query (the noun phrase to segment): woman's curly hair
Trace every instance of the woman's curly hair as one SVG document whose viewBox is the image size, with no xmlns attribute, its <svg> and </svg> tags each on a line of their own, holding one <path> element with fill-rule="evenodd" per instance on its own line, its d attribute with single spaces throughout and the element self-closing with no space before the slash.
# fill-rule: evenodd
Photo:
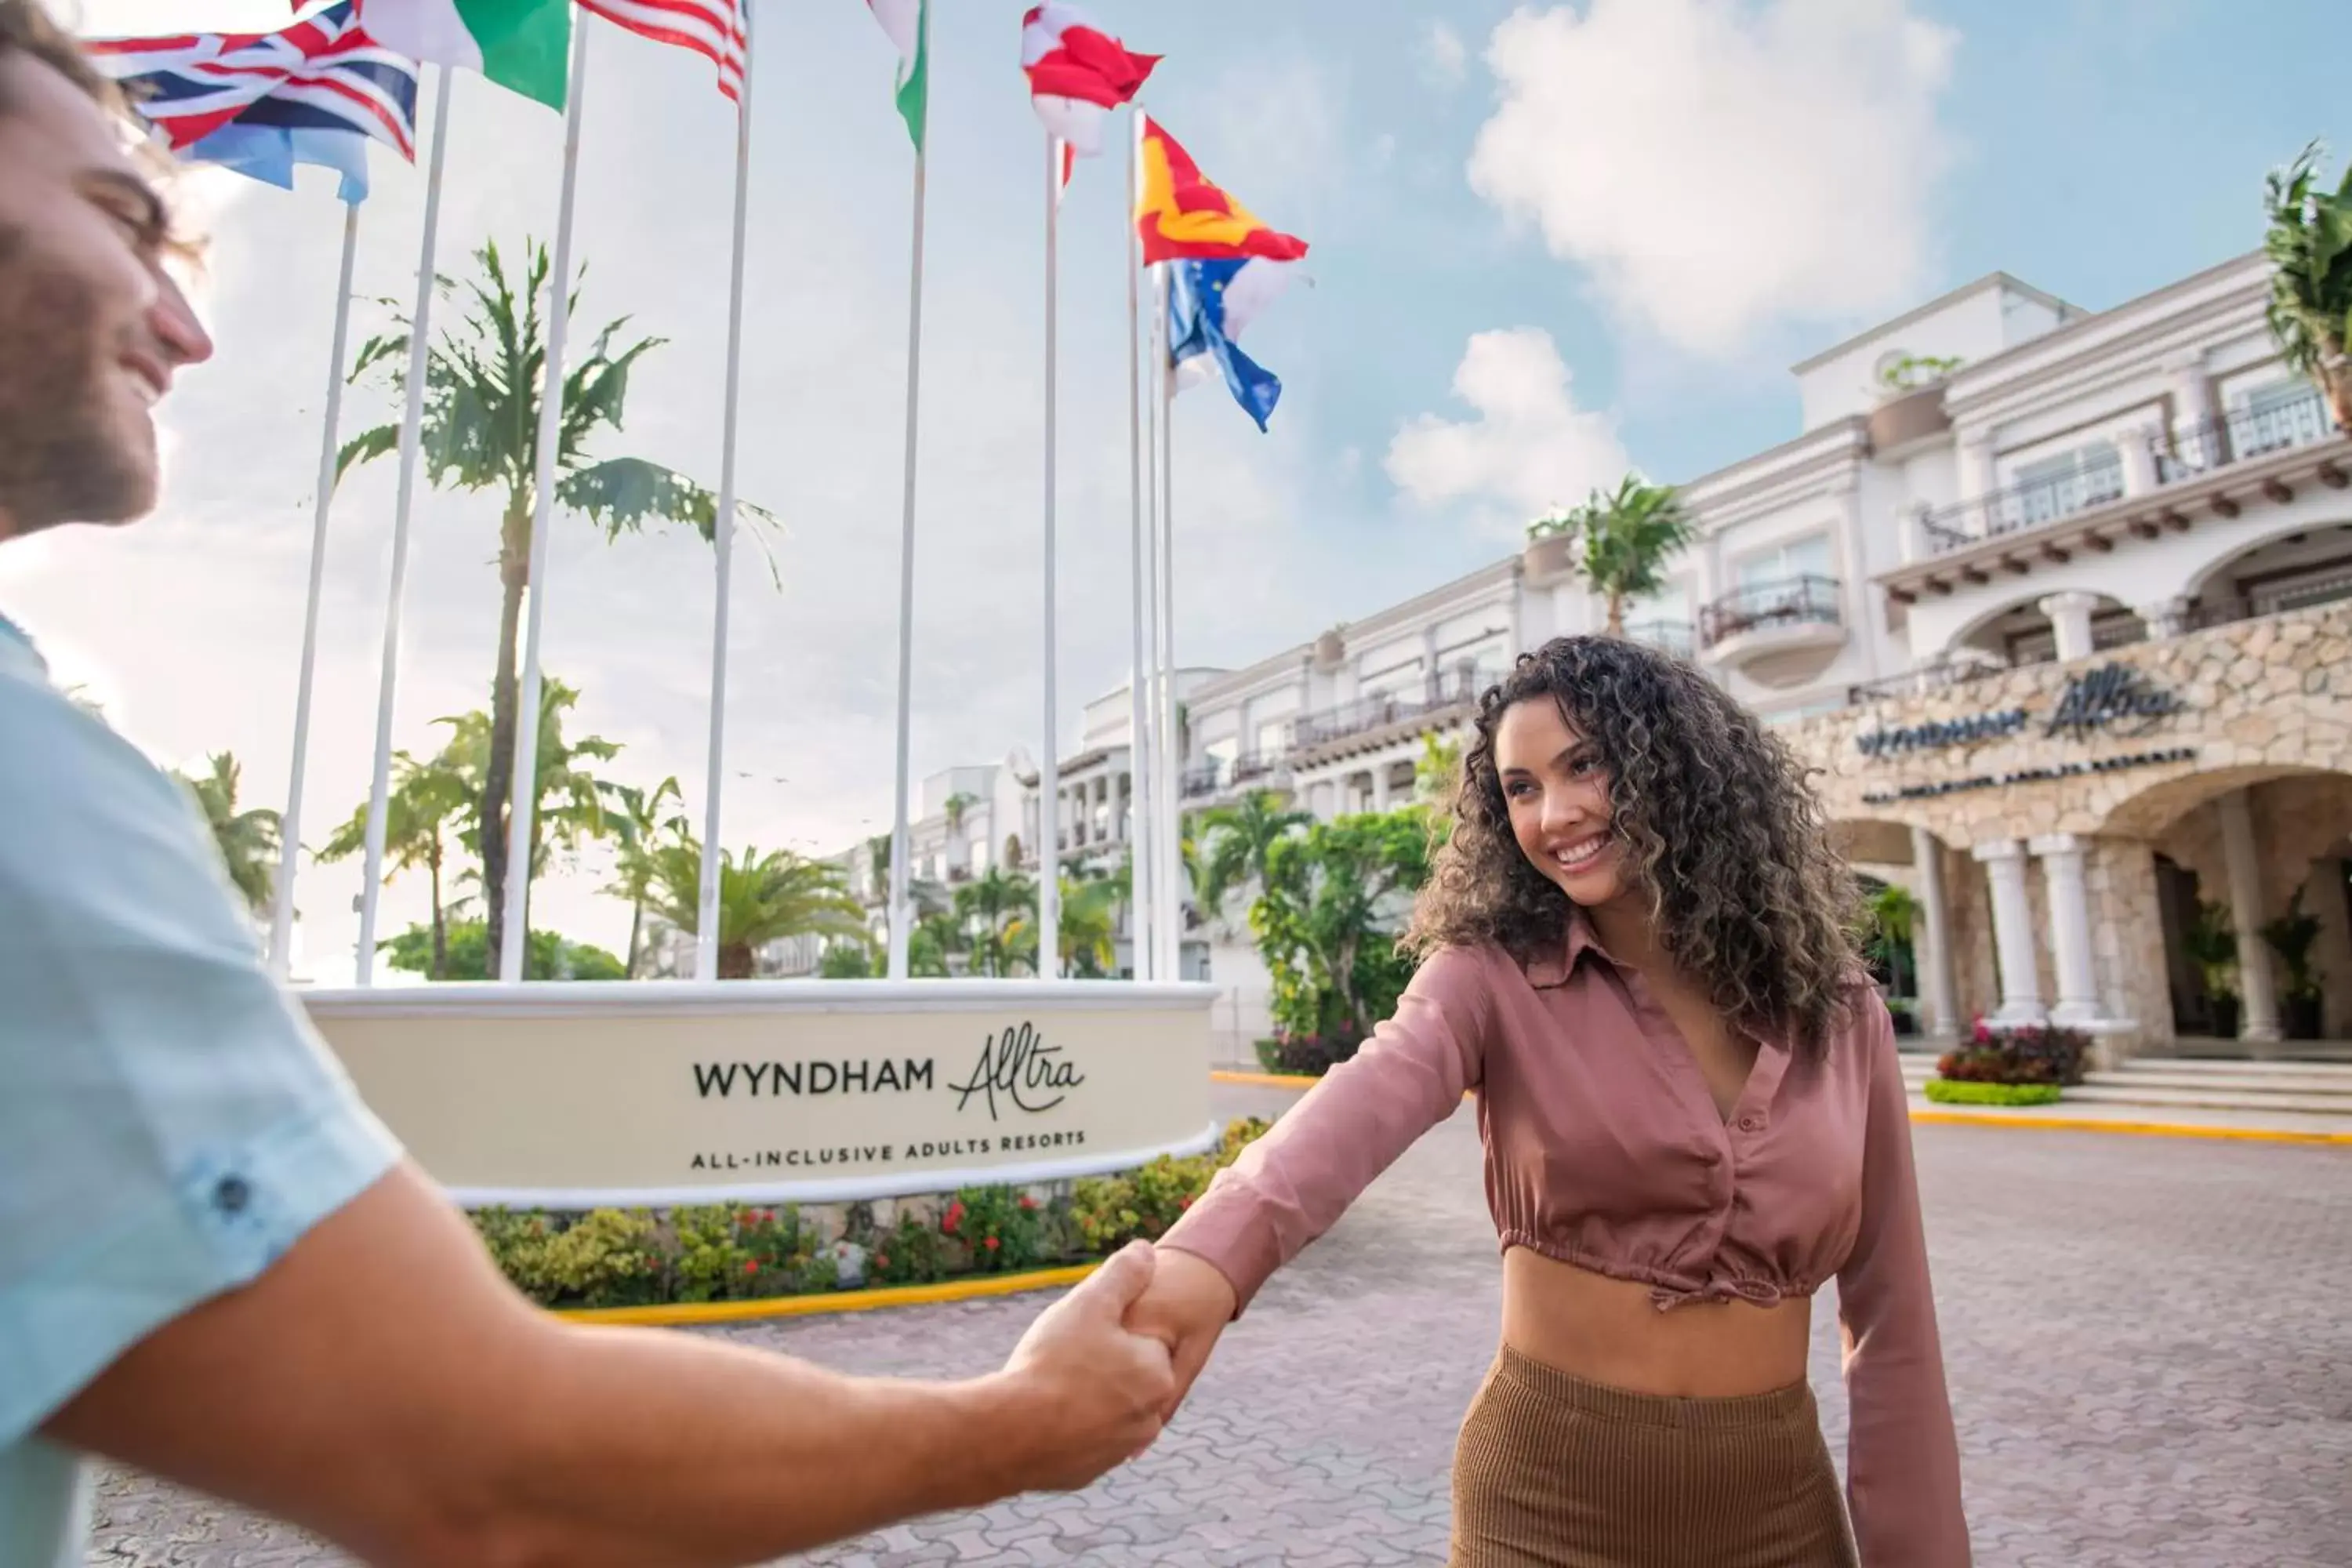
<svg viewBox="0 0 2352 1568">
<path fill-rule="evenodd" d="M 1404 944 L 1423 953 L 1445 945 L 1498 945 L 1523 963 L 1559 952 L 1570 910 L 1567 895 L 1527 858 L 1514 834 L 1494 754 L 1502 713 L 1522 700 L 1550 700 L 1588 743 L 1607 778 L 1612 828 L 1633 889 L 1647 892 L 1663 952 L 1705 988 L 1729 1023 L 1784 1035 L 1802 1051 L 1818 1051 L 1844 1019 L 1856 968 L 1857 889 L 1843 861 L 1829 844 L 1822 815 L 1801 766 L 1782 742 L 1685 661 L 1611 636 L 1559 637 L 1518 658 L 1509 676 L 1482 694 L 1454 804 L 1452 833 L 1416 905 Z"/>
</svg>

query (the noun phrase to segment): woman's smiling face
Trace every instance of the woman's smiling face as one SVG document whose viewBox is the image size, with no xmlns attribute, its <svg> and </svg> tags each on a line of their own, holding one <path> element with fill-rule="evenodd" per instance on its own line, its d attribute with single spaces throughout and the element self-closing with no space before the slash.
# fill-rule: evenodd
<svg viewBox="0 0 2352 1568">
<path fill-rule="evenodd" d="M 1494 750 L 1496 773 L 1517 844 L 1529 861 L 1576 904 L 1588 909 L 1610 903 L 1627 891 L 1622 868 L 1622 847 L 1613 833 L 1608 776 L 1589 741 L 1568 721 L 1553 700 L 1530 698 L 1507 708 L 1496 726 Z"/>
</svg>

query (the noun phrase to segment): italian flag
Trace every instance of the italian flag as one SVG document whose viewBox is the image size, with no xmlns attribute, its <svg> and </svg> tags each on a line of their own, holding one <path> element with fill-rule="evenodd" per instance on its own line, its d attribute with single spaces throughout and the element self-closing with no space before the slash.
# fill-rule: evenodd
<svg viewBox="0 0 2352 1568">
<path fill-rule="evenodd" d="M 927 119 L 929 0 L 866 0 L 872 13 L 901 56 L 895 100 L 919 152 L 925 144 Z"/>
<path fill-rule="evenodd" d="M 365 31 L 383 47 L 421 61 L 470 69 L 521 95 L 560 110 L 565 106 L 572 25 L 572 0 L 361 0 L 360 21 Z"/>
</svg>

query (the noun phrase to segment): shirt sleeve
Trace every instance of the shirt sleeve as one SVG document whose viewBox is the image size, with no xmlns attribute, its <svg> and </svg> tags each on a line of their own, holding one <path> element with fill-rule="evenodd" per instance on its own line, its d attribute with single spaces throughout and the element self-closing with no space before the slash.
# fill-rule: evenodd
<svg viewBox="0 0 2352 1568">
<path fill-rule="evenodd" d="M 375 1182 L 398 1156 L 395 1145 L 259 961 L 255 931 L 229 887 L 208 829 L 182 788 L 104 725 L 43 683 L 0 669 L 0 1448 L 25 1436 L 135 1342 L 200 1301 L 253 1279 L 310 1227 Z"/>
<path fill-rule="evenodd" d="M 1849 1402 L 1848 1498 L 1862 1562 L 1868 1568 L 1967 1568 L 1970 1562 L 1955 1431 L 1948 1395 L 1913 1162 L 1907 1100 L 1888 1014 L 1874 992 L 1854 1040 L 1868 1050 L 1867 1106 L 1859 1227 L 1853 1251 L 1837 1276 Z"/>
<path fill-rule="evenodd" d="M 1210 1188 L 1159 1244 L 1198 1256 L 1217 1268 L 1235 1287 L 1238 1314 L 1269 1277 L 1329 1228 L 1360 1193 L 1423 1133 L 1454 1112 L 1465 1094 L 1481 1084 L 1486 1037 L 1493 1018 L 1493 989 L 1483 952 L 1447 948 L 1421 965 L 1395 1010 L 1351 1059 L 1336 1068 L 1212 1183 Z"/>
</svg>

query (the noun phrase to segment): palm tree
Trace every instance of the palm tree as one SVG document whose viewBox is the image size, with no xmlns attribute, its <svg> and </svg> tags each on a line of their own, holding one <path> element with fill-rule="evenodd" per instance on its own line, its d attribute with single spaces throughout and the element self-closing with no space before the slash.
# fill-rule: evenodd
<svg viewBox="0 0 2352 1568">
<path fill-rule="evenodd" d="M 384 850 L 388 876 L 423 866 L 429 875 L 431 905 L 428 980 L 443 980 L 449 972 L 448 919 L 453 910 L 445 895 L 445 872 L 449 847 L 446 837 L 453 822 L 462 819 L 470 800 L 469 784 L 446 752 L 425 763 L 404 752 L 394 754 L 395 779 L 388 795 Z M 363 802 L 351 819 L 335 831 L 317 857 L 322 861 L 341 860 L 363 850 L 369 806 Z"/>
<path fill-rule="evenodd" d="M 578 704 L 580 690 L 551 676 L 542 679 L 537 744 L 530 871 L 534 879 L 545 870 L 552 852 L 576 852 L 587 840 L 604 837 L 609 831 L 606 801 L 611 786 L 584 764 L 614 760 L 622 750 L 618 744 L 593 735 L 572 741 L 564 734 L 563 717 Z M 495 715 L 478 710 L 437 721 L 450 728 L 450 738 L 443 754 L 465 782 L 469 800 L 483 800 L 497 768 Z M 487 893 L 494 898 L 498 891 L 482 831 L 488 818 L 478 816 L 461 837 L 480 863 Z M 503 854 L 503 833 L 487 835 Z"/>
<path fill-rule="evenodd" d="M 237 809 L 237 795 L 241 780 L 241 767 L 232 752 L 225 751 L 206 757 L 206 772 L 199 775 L 173 774 L 194 796 L 205 819 L 231 881 L 256 920 L 267 918 L 271 909 L 275 874 L 281 848 L 281 821 L 278 812 L 265 808 Z"/>
<path fill-rule="evenodd" d="M 2312 377 L 2326 400 L 2337 427 L 2352 433 L 2352 359 L 2347 353 L 2347 324 L 2352 322 L 2352 163 L 2332 193 L 2315 178 L 2325 146 L 2315 140 L 2284 171 L 2273 171 L 2266 179 L 2264 249 L 2274 268 L 2267 316 L 2272 334 L 2291 369 Z"/>
<path fill-rule="evenodd" d="M 956 889 L 953 900 L 954 913 L 969 942 L 973 963 L 978 972 L 994 977 L 1010 973 L 1017 955 L 1009 939 L 1015 918 L 1035 909 L 1036 890 L 1031 880 L 992 864 L 975 879 Z"/>
<path fill-rule="evenodd" d="M 504 932 L 507 826 L 519 715 L 518 643 L 524 594 L 531 576 L 530 551 L 546 352 L 541 308 L 551 271 L 546 247 L 526 240 L 521 276 L 509 275 L 494 243 L 478 250 L 479 275 L 465 286 L 471 301 L 455 328 L 439 335 L 427 353 L 421 450 L 430 482 L 467 491 L 494 490 L 503 493 L 498 555 L 502 606 L 478 814 L 489 947 L 499 951 Z M 715 535 L 717 501 L 709 490 L 669 469 L 637 458 L 590 458 L 585 448 L 601 428 L 622 428 L 630 374 L 639 361 L 665 341 L 650 337 L 616 348 L 626 317 L 607 323 L 564 375 L 556 459 L 556 504 L 601 526 L 610 540 L 661 521 L 684 522 L 709 542 Z M 403 392 L 412 325 L 395 311 L 394 329 L 363 344 L 352 374 L 354 382 L 372 377 Z M 398 450 L 399 428 L 389 423 L 362 432 L 341 447 L 337 473 Z M 772 521 L 762 510 L 744 508 L 754 520 Z M 437 280 L 443 293 L 456 292 L 451 279 Z"/>
<path fill-rule="evenodd" d="M 751 978 L 759 949 L 779 941 L 804 934 L 860 942 L 870 941 L 863 908 L 848 889 L 842 871 L 830 862 L 810 859 L 785 849 L 763 853 L 749 847 L 740 856 L 722 851 L 719 910 L 717 979 Z M 677 930 L 689 933 L 698 932 L 702 849 L 689 834 L 677 833 L 648 849 L 648 909 Z"/>
<path fill-rule="evenodd" d="M 1911 952 L 1915 931 L 1923 910 L 1916 895 L 1903 885 L 1888 883 L 1871 889 L 1865 908 L 1871 931 L 1871 945 L 1887 966 L 1891 993 L 1898 996 L 1910 994 L 1905 984 L 1905 956 Z"/>
<path fill-rule="evenodd" d="M 1116 961 L 1117 911 L 1124 889 L 1111 878 L 1064 878 L 1061 882 L 1061 909 L 1056 936 L 1062 972 L 1081 978 L 1108 977 Z M 1007 957 L 1037 972 L 1036 957 L 1038 943 L 1036 923 L 1025 913 L 1015 918 L 1005 929 L 1004 947 Z"/>
<path fill-rule="evenodd" d="M 1627 473 L 1613 494 L 1593 489 L 1585 504 L 1529 524 L 1531 539 L 1571 535 L 1581 545 L 1574 565 L 1593 591 L 1604 596 L 1607 604 L 1607 628 L 1612 637 L 1623 635 L 1625 604 L 1662 590 L 1666 565 L 1696 537 L 1696 529 L 1672 487 L 1651 485 L 1635 475 Z"/>
<path fill-rule="evenodd" d="M 626 977 L 636 978 L 643 954 L 642 932 L 652 874 L 648 854 L 663 835 L 688 831 L 683 809 L 665 809 L 682 807 L 682 789 L 673 774 L 650 790 L 612 784 L 605 788 L 615 807 L 606 814 L 606 825 L 617 842 L 616 881 L 604 891 L 632 902 L 632 921 L 625 962 Z"/>
<path fill-rule="evenodd" d="M 1252 790 L 1232 805 L 1213 808 L 1199 815 L 1199 837 L 1205 848 L 1205 867 L 1194 887 L 1202 910 L 1221 916 L 1234 895 L 1248 886 L 1265 887 L 1269 856 L 1275 844 L 1316 821 L 1311 812 L 1288 808 L 1277 791 Z"/>
</svg>

